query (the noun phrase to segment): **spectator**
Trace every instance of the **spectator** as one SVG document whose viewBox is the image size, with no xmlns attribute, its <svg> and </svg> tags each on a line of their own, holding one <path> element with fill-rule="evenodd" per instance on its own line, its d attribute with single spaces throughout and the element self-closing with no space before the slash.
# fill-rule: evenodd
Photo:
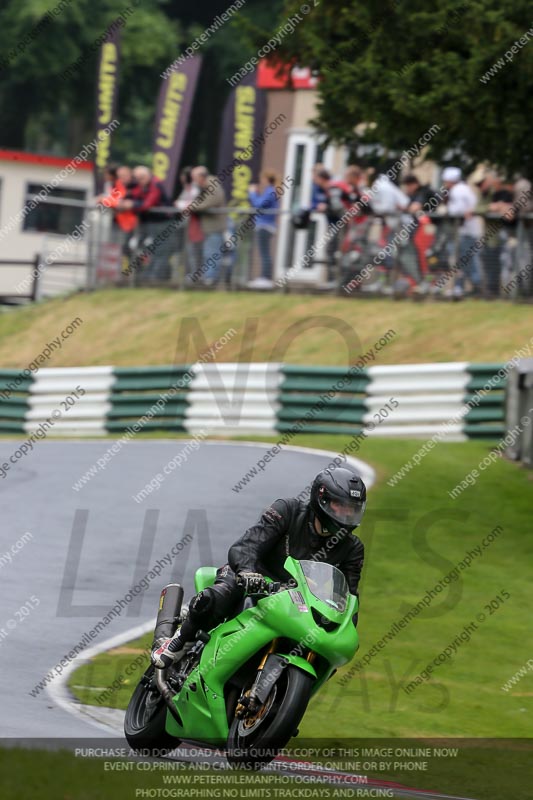
<svg viewBox="0 0 533 800">
<path fill-rule="evenodd" d="M 222 256 L 223 235 L 226 227 L 226 215 L 217 211 L 225 206 L 226 200 L 222 186 L 218 178 L 210 174 L 205 166 L 197 166 L 192 171 L 192 180 L 198 191 L 198 195 L 194 200 L 194 213 L 200 215 L 202 233 L 204 237 L 203 246 L 202 264 L 200 268 L 193 276 L 193 280 L 203 281 L 208 286 L 215 286 L 219 280 L 220 263 Z"/>
<path fill-rule="evenodd" d="M 154 177 L 151 170 L 145 166 L 136 166 L 133 171 L 134 186 L 128 193 L 127 199 L 122 203 L 123 207 L 133 209 L 139 216 L 139 222 L 149 222 L 154 220 L 167 221 L 169 217 L 168 212 L 161 208 L 170 204 L 163 184 Z"/>
<path fill-rule="evenodd" d="M 277 217 L 273 212 L 279 208 L 279 202 L 276 187 L 279 183 L 276 173 L 266 168 L 261 174 L 259 187 L 252 183 L 249 188 L 249 201 L 256 210 L 255 223 L 256 239 L 261 261 L 261 276 L 247 284 L 252 288 L 272 288 L 273 284 L 272 277 L 272 257 L 271 252 L 272 242 L 276 232 Z"/>
<path fill-rule="evenodd" d="M 423 277 L 427 274 L 427 264 L 425 253 L 427 246 L 427 236 L 421 226 L 429 223 L 430 219 L 422 213 L 426 208 L 426 214 L 430 200 L 435 196 L 433 191 L 428 185 L 422 185 L 415 174 L 408 174 L 401 180 L 401 186 L 410 203 L 405 209 L 407 213 L 402 221 L 409 230 L 409 239 L 400 250 L 400 263 L 413 289 L 415 284 L 419 285 L 417 291 L 421 291 L 420 285 Z M 424 284 L 423 289 L 427 289 L 428 285 Z"/>
<path fill-rule="evenodd" d="M 379 269 L 376 281 L 367 285 L 364 290 L 373 292 L 378 291 L 389 294 L 404 288 L 405 280 L 394 281 L 393 271 L 397 264 L 398 258 L 398 248 L 395 238 L 395 234 L 401 223 L 401 217 L 400 213 L 408 208 L 410 201 L 409 197 L 384 173 L 368 172 L 368 176 L 372 183 L 366 194 L 374 215 L 383 217 L 384 227 L 381 240 L 383 244 L 383 256 L 381 260 L 385 268 Z M 396 285 L 384 286 L 387 279 Z"/>
<path fill-rule="evenodd" d="M 151 249 L 147 277 L 150 281 L 161 280 L 168 280 L 170 273 L 169 259 L 175 248 L 175 238 L 169 235 L 169 227 L 175 227 L 175 221 L 170 219 L 168 211 L 164 211 L 162 207 L 170 205 L 166 192 L 162 183 L 155 178 L 149 168 L 145 166 L 136 166 L 133 171 L 134 187 L 129 191 L 126 199 L 120 202 L 119 208 L 123 210 L 132 210 L 138 215 L 141 228 L 141 238 L 149 241 Z"/>
<path fill-rule="evenodd" d="M 122 258 L 122 271 L 127 274 L 127 269 L 131 255 L 131 245 L 135 240 L 132 235 L 138 224 L 138 217 L 132 210 L 118 210 L 120 203 L 126 196 L 128 191 L 134 186 L 131 167 L 125 166 L 108 165 L 105 171 L 105 177 L 107 193 L 97 196 L 94 202 L 114 210 L 112 221 L 111 242 L 120 246 Z"/>
<path fill-rule="evenodd" d="M 337 254 L 339 243 L 339 232 L 332 227 L 340 220 L 353 201 L 352 194 L 352 188 L 343 181 L 333 181 L 328 170 L 320 169 L 314 174 L 314 190 L 312 199 L 315 203 L 312 210 L 326 215 L 329 228 L 327 235 L 328 237 L 326 249 L 327 259 L 327 287 L 331 288 L 336 285 L 335 269 L 337 261 Z"/>
<path fill-rule="evenodd" d="M 311 210 L 317 210 L 317 206 L 322 203 L 327 203 L 327 193 L 324 189 L 321 181 L 316 179 L 325 169 L 323 163 L 316 163 L 313 168 L 312 175 L 313 175 L 311 205 Z"/>
<path fill-rule="evenodd" d="M 514 205 L 520 220 L 519 255 L 519 271 L 526 272 L 519 277 L 519 293 L 529 297 L 533 297 L 533 273 L 530 266 L 533 260 L 533 187 L 530 181 L 522 175 L 518 175 L 513 187 Z"/>
<path fill-rule="evenodd" d="M 355 279 L 358 286 L 361 280 L 359 275 L 368 260 L 372 245 L 369 238 L 372 225 L 371 211 L 368 200 L 368 190 L 366 174 L 358 165 L 352 164 L 347 167 L 344 176 L 344 181 L 337 184 L 341 191 L 341 200 L 345 207 L 344 211 L 350 211 L 349 215 L 345 214 L 344 219 L 345 224 L 341 233 L 342 242 L 340 248 L 341 256 L 342 280 L 345 285 Z"/>
<path fill-rule="evenodd" d="M 193 276 L 199 272 L 202 260 L 204 235 L 202 229 L 199 215 L 190 212 L 185 228 L 180 227 L 179 232 L 182 236 L 183 246 L 185 257 L 185 281 L 190 284 L 194 280 Z M 174 204 L 179 211 L 184 212 L 199 194 L 199 187 L 192 181 L 192 167 L 184 167 L 180 173 L 180 181 L 182 189 Z"/>
<path fill-rule="evenodd" d="M 442 181 L 448 192 L 447 213 L 453 217 L 462 217 L 464 221 L 460 224 L 457 232 L 458 236 L 458 261 L 464 265 L 458 274 L 453 292 L 456 297 L 461 297 L 464 293 L 464 279 L 465 275 L 469 278 L 471 285 L 471 294 L 479 296 L 481 282 L 478 252 L 475 246 L 482 233 L 481 220 L 474 214 L 477 204 L 477 198 L 475 192 L 462 178 L 462 172 L 458 167 L 450 166 L 444 169 L 442 175 Z M 450 241 L 450 249 L 456 250 L 455 241 Z"/>
<path fill-rule="evenodd" d="M 400 222 L 400 217 L 399 212 L 404 211 L 408 208 L 410 201 L 409 197 L 385 174 L 383 173 L 377 175 L 368 192 L 368 197 L 374 214 L 385 217 L 385 221 L 388 228 L 392 230 L 398 227 Z"/>
<path fill-rule="evenodd" d="M 320 213 L 326 213 L 328 209 L 329 191 L 329 185 L 331 180 L 331 176 L 328 170 L 324 168 L 316 169 L 316 167 L 322 165 L 316 165 L 313 171 L 313 180 L 311 204 L 311 210 Z"/>
<path fill-rule="evenodd" d="M 106 181 L 109 186 L 109 192 L 96 197 L 95 202 L 109 208 L 117 209 L 120 203 L 126 196 L 128 191 L 134 186 L 132 172 L 131 168 L 127 166 L 121 166 L 109 165 L 106 170 Z M 129 233 L 138 225 L 138 217 L 133 211 L 129 210 L 120 211 L 116 210 L 113 216 L 113 225 L 119 228 L 121 232 Z"/>
<path fill-rule="evenodd" d="M 401 184 L 404 194 L 409 198 L 409 204 L 405 210 L 410 214 L 415 215 L 423 209 L 429 202 L 434 195 L 433 189 L 426 185 L 421 185 L 417 176 L 413 174 L 408 174 L 402 179 Z"/>
<path fill-rule="evenodd" d="M 358 183 L 361 176 L 361 172 L 357 166 L 353 165 L 348 167 L 343 180 L 331 180 L 328 187 L 329 198 L 328 203 L 331 218 L 341 219 L 348 210 L 361 200 L 361 195 L 358 188 Z"/>
<path fill-rule="evenodd" d="M 362 169 L 356 165 L 350 165 L 346 168 L 344 179 L 350 205 L 352 205 L 356 202 L 363 204 L 368 211 L 368 206 L 364 197 L 365 192 L 367 189 L 367 184 L 365 175 Z"/>
<path fill-rule="evenodd" d="M 488 230 L 487 237 L 481 255 L 484 269 L 485 285 L 485 296 L 489 298 L 499 297 L 502 266 L 504 252 L 509 236 L 509 228 L 515 225 L 515 219 L 503 220 L 498 224 L 497 220 L 489 219 L 486 226 Z M 477 209 L 478 213 L 489 214 L 497 214 L 500 218 L 511 210 L 513 203 L 513 190 L 504 187 L 501 179 L 494 171 L 489 171 L 476 184 L 480 191 L 480 198 Z"/>
<path fill-rule="evenodd" d="M 364 168 L 363 173 L 362 184 L 365 189 L 369 189 L 375 180 L 376 173 L 376 169 L 371 166 Z"/>
<path fill-rule="evenodd" d="M 341 192 L 341 197 L 345 210 L 352 210 L 352 215 L 349 220 L 349 224 L 359 224 L 366 221 L 371 211 L 369 200 L 369 193 L 365 174 L 359 166 L 355 165 L 350 165 L 346 170 L 344 178 L 344 182 L 338 182 Z"/>
</svg>

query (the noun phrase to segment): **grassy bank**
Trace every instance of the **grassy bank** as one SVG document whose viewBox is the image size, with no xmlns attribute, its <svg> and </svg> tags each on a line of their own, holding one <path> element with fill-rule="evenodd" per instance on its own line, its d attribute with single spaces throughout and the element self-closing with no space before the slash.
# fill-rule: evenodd
<svg viewBox="0 0 533 800">
<path fill-rule="evenodd" d="M 43 366 L 115 365 L 139 365 L 185 363 L 194 361 L 207 345 L 217 341 L 232 328 L 236 332 L 215 356 L 220 361 L 285 361 L 289 363 L 343 365 L 353 362 L 391 328 L 397 335 L 379 354 L 379 364 L 461 360 L 481 362 L 504 361 L 531 339 L 533 312 L 531 307 L 499 302 L 421 303 L 350 299 L 331 297 L 246 293 L 225 294 L 143 290 L 109 290 L 52 300 L 37 305 L 0 314 L 0 367 L 26 367 L 78 316 L 83 321 Z M 195 331 L 201 335 L 195 339 L 188 335 Z"/>
</svg>

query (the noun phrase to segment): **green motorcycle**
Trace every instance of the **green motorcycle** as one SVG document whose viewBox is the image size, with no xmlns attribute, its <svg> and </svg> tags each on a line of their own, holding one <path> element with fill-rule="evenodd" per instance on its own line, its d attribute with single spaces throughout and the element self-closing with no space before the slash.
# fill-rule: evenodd
<svg viewBox="0 0 533 800">
<path fill-rule="evenodd" d="M 351 660 L 360 645 L 353 619 L 358 609 L 357 597 L 350 594 L 347 582 L 342 572 L 330 564 L 309 560 L 299 561 L 287 556 L 284 566 L 291 579 L 286 585 L 269 581 L 263 593 L 245 596 L 238 614 L 208 632 L 199 631 L 196 639 L 178 663 L 164 670 L 149 667 L 132 695 L 125 716 L 125 735 L 131 747 L 144 753 L 160 754 L 164 750 L 173 750 L 183 740 L 225 750 L 229 762 L 235 766 L 259 767 L 270 762 L 295 734 L 310 700 L 338 668 Z M 213 584 L 217 569 L 202 567 L 195 574 L 195 587 L 197 592 Z M 172 629 L 176 630 L 184 591 L 175 584 L 179 593 L 178 608 Z"/>
</svg>

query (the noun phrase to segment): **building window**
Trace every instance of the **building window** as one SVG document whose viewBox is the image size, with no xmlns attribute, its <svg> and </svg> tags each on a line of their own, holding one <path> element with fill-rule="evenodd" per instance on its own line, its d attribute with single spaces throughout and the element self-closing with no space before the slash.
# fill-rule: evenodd
<svg viewBox="0 0 533 800">
<path fill-rule="evenodd" d="M 82 222 L 84 213 L 83 207 L 60 203 L 62 199 L 86 202 L 86 190 L 55 188 L 48 190 L 43 185 L 30 183 L 27 187 L 26 204 L 34 196 L 39 194 L 42 190 L 46 191 L 47 202 L 41 202 L 34 208 L 28 212 L 24 219 L 23 230 L 27 231 L 68 235 L 72 233 Z M 50 203 L 51 199 L 57 199 L 58 203 Z"/>
</svg>

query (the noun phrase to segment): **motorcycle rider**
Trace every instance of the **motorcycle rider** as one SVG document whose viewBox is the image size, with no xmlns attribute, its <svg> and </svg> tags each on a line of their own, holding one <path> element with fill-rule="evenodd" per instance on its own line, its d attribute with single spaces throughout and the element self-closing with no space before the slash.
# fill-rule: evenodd
<svg viewBox="0 0 533 800">
<path fill-rule="evenodd" d="M 351 532 L 360 525 L 366 507 L 366 487 L 359 475 L 345 466 L 322 470 L 313 480 L 308 504 L 294 498 L 276 500 L 229 550 L 227 564 L 218 569 L 214 585 L 199 592 L 190 600 L 188 616 L 173 637 L 154 641 L 152 652 L 152 663 L 159 668 L 165 668 L 183 656 L 187 644 L 194 640 L 198 631 L 211 629 L 232 615 L 245 594 L 261 592 L 265 586 L 264 575 L 276 581 L 286 582 L 289 577 L 283 567 L 287 555 L 300 560 L 313 560 L 326 562 L 339 568 L 345 576 L 351 593 L 358 596 L 358 587 L 364 560 L 364 544 Z"/>
</svg>

